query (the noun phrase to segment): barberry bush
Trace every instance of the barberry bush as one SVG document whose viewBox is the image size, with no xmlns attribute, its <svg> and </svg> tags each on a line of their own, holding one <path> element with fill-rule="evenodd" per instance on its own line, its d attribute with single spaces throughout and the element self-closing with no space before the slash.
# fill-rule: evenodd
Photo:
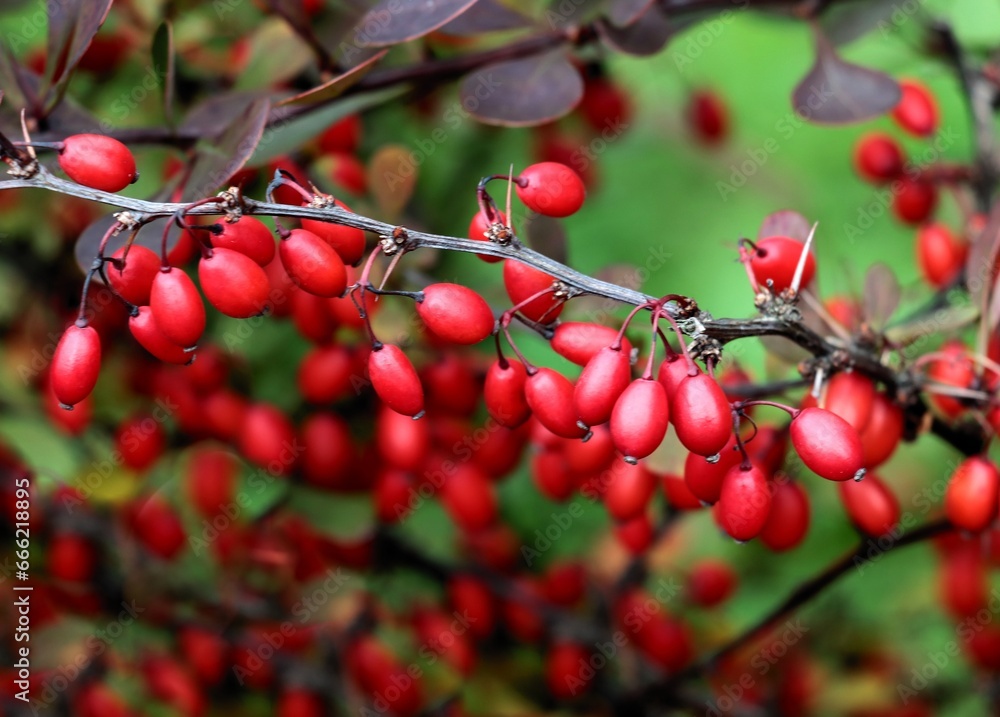
<svg viewBox="0 0 1000 717">
<path fill-rule="evenodd" d="M 1 714 L 126 715 L 809 715 L 995 715 L 1000 701 L 1000 479 L 993 440 L 1000 428 L 1000 141 L 1000 11 L 990 2 L 881 2 L 384 0 L 357 4 L 317 0 L 6 2 L 0 17 L 0 332 L 0 482 L 5 530 Z"/>
</svg>

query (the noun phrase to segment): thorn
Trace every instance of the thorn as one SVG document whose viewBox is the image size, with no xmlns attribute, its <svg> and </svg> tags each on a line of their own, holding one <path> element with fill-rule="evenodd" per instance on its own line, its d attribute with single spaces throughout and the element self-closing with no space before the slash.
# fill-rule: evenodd
<svg viewBox="0 0 1000 717">
<path fill-rule="evenodd" d="M 792 283 L 790 287 L 792 291 L 797 294 L 799 291 L 800 285 L 806 262 L 810 252 L 816 230 L 819 222 L 815 222 L 812 227 L 801 252 Z"/>
</svg>

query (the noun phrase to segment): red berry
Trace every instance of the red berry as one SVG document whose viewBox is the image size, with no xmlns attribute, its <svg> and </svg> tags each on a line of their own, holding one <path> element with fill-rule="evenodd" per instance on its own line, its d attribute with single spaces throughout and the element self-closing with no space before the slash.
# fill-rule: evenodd
<svg viewBox="0 0 1000 717">
<path fill-rule="evenodd" d="M 839 483 L 840 497 L 851 520 L 861 532 L 872 537 L 882 537 L 892 533 L 899 521 L 900 515 L 900 505 L 895 495 L 876 475 L 868 474 L 862 482 L 850 481 Z"/>
<path fill-rule="evenodd" d="M 697 140 L 706 145 L 717 145 L 724 141 L 729 133 L 729 124 L 728 111 L 721 97 L 717 94 L 708 90 L 697 90 L 691 93 L 686 110 L 686 117 L 689 127 L 694 134 Z"/>
<path fill-rule="evenodd" d="M 483 298 L 473 290 L 457 284 L 447 283 L 438 283 L 426 287 L 421 293 L 423 298 L 418 300 L 416 306 L 417 313 L 430 330 L 438 337 L 454 344 L 467 345 L 479 342 L 492 334 L 496 323 L 492 310 Z"/>
<path fill-rule="evenodd" d="M 614 534 L 619 543 L 632 555 L 640 555 L 646 552 L 654 541 L 655 533 L 651 519 L 647 513 L 643 513 L 628 520 L 614 524 Z"/>
<path fill-rule="evenodd" d="M 901 99 L 892 112 L 893 118 L 902 129 L 918 137 L 928 137 L 936 131 L 938 124 L 938 110 L 936 101 L 928 88 L 916 80 L 908 79 L 899 82 L 902 93 Z"/>
<path fill-rule="evenodd" d="M 333 152 L 317 162 L 316 169 L 325 174 L 336 187 L 345 190 L 352 195 L 359 196 L 366 194 L 368 189 L 368 177 L 365 167 L 358 158 L 351 154 L 342 152 Z"/>
<path fill-rule="evenodd" d="M 106 264 L 105 270 L 110 286 L 129 302 L 135 305 L 145 305 L 149 303 L 152 284 L 160 268 L 160 260 L 156 253 L 141 245 L 133 244 L 126 256 L 124 247 L 119 248 L 111 257 L 119 260 L 125 255 L 125 266 L 120 270 L 113 261 Z"/>
<path fill-rule="evenodd" d="M 492 596 L 486 585 L 480 579 L 470 576 L 458 574 L 451 577 L 447 585 L 447 594 L 452 607 L 458 613 L 469 616 L 469 632 L 478 639 L 483 639 L 488 637 L 492 634 L 496 620 L 496 607 Z"/>
<path fill-rule="evenodd" d="M 115 433 L 116 449 L 120 455 L 122 463 L 132 470 L 143 471 L 150 467 L 162 454 L 166 444 L 166 435 L 162 422 L 149 415 L 139 414 L 123 421 L 118 427 Z"/>
<path fill-rule="evenodd" d="M 74 701 L 75 714 L 79 717 L 131 717 L 132 713 L 118 694 L 106 685 L 98 682 L 91 682 L 81 687 Z"/>
<path fill-rule="evenodd" d="M 688 362 L 680 356 L 675 356 L 662 362 L 658 371 L 657 379 L 663 386 L 667 394 L 668 402 L 673 401 L 678 387 L 682 381 L 686 380 L 690 374 L 690 366 Z M 701 372 L 696 366 L 695 371 Z"/>
<path fill-rule="evenodd" d="M 533 414 L 543 426 L 556 435 L 566 438 L 580 438 L 586 435 L 586 430 L 577 425 L 577 417 L 573 402 L 574 387 L 572 382 L 560 373 L 548 368 L 539 368 L 535 373 L 527 378 L 525 386 L 525 398 Z"/>
<path fill-rule="evenodd" d="M 854 428 L 859 434 L 864 431 L 871 417 L 873 404 L 876 391 L 874 382 L 866 376 L 855 371 L 836 373 L 829 381 L 826 391 L 825 408 L 842 418 Z"/>
<path fill-rule="evenodd" d="M 550 693 L 558 700 L 569 700 L 582 696 L 588 691 L 595 673 L 590 664 L 591 653 L 586 646 L 573 642 L 558 642 L 551 647 L 546 657 L 545 668 L 545 680 Z"/>
<path fill-rule="evenodd" d="M 346 265 L 356 265 L 365 253 L 365 234 L 363 230 L 335 223 L 310 219 L 302 219 L 301 224 L 303 229 L 311 232 L 318 236 L 330 246 L 341 258 Z M 352 211 L 342 202 L 336 199 L 334 205 L 348 212 Z"/>
<path fill-rule="evenodd" d="M 213 247 L 233 250 L 245 255 L 262 267 L 267 266 L 273 259 L 275 255 L 275 239 L 264 223 L 251 216 L 244 216 L 235 222 L 221 222 L 222 232 L 211 237 L 211 243 Z"/>
<path fill-rule="evenodd" d="M 268 403 L 258 403 L 249 407 L 245 414 L 238 441 L 240 451 L 248 460 L 276 476 L 290 475 L 299 457 L 299 450 L 294 428 L 290 420 L 282 410 Z"/>
<path fill-rule="evenodd" d="M 64 172 L 75 182 L 89 187 L 107 192 L 119 192 L 138 178 L 134 157 L 128 148 L 121 142 L 109 136 L 94 134 L 78 134 L 65 138 L 59 157 L 59 163 Z"/>
<path fill-rule="evenodd" d="M 975 369 L 973 364 L 966 354 L 966 347 L 960 342 L 948 342 L 942 346 L 941 352 L 947 354 L 948 358 L 935 359 L 930 362 L 927 369 L 927 377 L 933 382 L 961 388 L 969 388 L 976 379 Z M 956 418 L 966 411 L 966 406 L 960 398 L 931 392 L 930 401 L 945 416 L 952 419 Z"/>
<path fill-rule="evenodd" d="M 894 193 L 892 206 L 894 212 L 899 220 L 907 224 L 916 225 L 925 221 L 932 215 L 937 204 L 938 194 L 936 186 L 932 183 L 923 179 L 905 178 L 893 185 Z"/>
<path fill-rule="evenodd" d="M 726 445 L 720 452 L 720 460 L 714 463 L 709 462 L 704 456 L 694 453 L 689 453 L 685 461 L 684 474 L 684 481 L 689 490 L 701 501 L 708 504 L 713 504 L 718 501 L 723 480 L 729 469 L 740 462 L 742 456 L 736 449 L 735 435 L 731 434 Z"/>
<path fill-rule="evenodd" d="M 937 290 L 949 285 L 959 276 L 965 263 L 968 247 L 966 243 L 958 239 L 943 223 L 931 223 L 921 226 L 918 230 L 916 244 L 918 264 L 925 281 Z"/>
<path fill-rule="evenodd" d="M 503 274 L 505 287 L 512 304 L 516 306 L 545 290 L 552 288 L 554 280 L 551 276 L 526 264 L 513 260 L 505 260 Z M 563 303 L 554 297 L 554 293 L 550 292 L 537 297 L 520 308 L 519 312 L 530 320 L 546 323 L 554 322 L 563 309 Z"/>
<path fill-rule="evenodd" d="M 412 512 L 411 504 L 413 492 L 416 488 L 410 474 L 405 471 L 394 469 L 386 469 L 381 471 L 376 479 L 373 494 L 376 516 L 380 522 L 390 524 L 399 522 L 406 519 Z"/>
<path fill-rule="evenodd" d="M 950 479 L 945 496 L 945 513 L 952 524 L 961 529 L 971 532 L 979 532 L 987 528 L 997 516 L 1000 496 L 1000 472 L 987 458 L 976 456 L 967 459 L 960 464 Z"/>
<path fill-rule="evenodd" d="M 559 560 L 550 564 L 542 577 L 542 590 L 548 600 L 556 604 L 571 607 L 578 604 L 584 598 L 587 587 L 587 569 L 583 562 L 576 560 Z"/>
<path fill-rule="evenodd" d="M 627 127 L 632 113 L 628 97 L 624 90 L 606 77 L 594 77 L 586 80 L 585 89 L 578 110 L 594 132 L 611 131 L 621 130 Z"/>
<path fill-rule="evenodd" d="M 183 548 L 187 540 L 181 521 L 172 507 L 160 496 L 152 496 L 137 510 L 132 521 L 134 530 L 138 539 L 149 551 L 165 560 L 172 560 Z"/>
<path fill-rule="evenodd" d="M 279 251 L 281 262 L 293 282 L 307 292 L 324 297 L 339 297 L 347 287 L 347 275 L 344 262 L 333 248 L 317 235 L 304 229 L 294 229 L 280 242 Z"/>
<path fill-rule="evenodd" d="M 206 686 L 214 686 L 222 680 L 229 666 L 228 661 L 229 645 L 222 637 L 209 629 L 191 625 L 181 626 L 177 639 L 179 653 L 190 667 L 200 683 Z"/>
<path fill-rule="evenodd" d="M 864 466 L 869 469 L 877 467 L 886 461 L 894 452 L 902 437 L 904 422 L 902 409 L 889 399 L 885 394 L 876 393 L 872 403 L 870 416 L 867 424 L 860 436 L 864 455 Z"/>
<path fill-rule="evenodd" d="M 771 502 L 771 506 L 768 518 L 760 535 L 761 541 L 772 551 L 783 551 L 796 547 L 803 539 L 808 529 L 810 518 L 810 507 L 807 494 L 800 484 L 788 481 L 777 483 Z"/>
<path fill-rule="evenodd" d="M 302 452 L 300 463 L 301 471 L 308 484 L 329 489 L 338 489 L 349 482 L 351 472 L 356 466 L 356 453 L 353 439 L 346 421 L 332 412 L 318 412 L 311 415 L 302 422 L 300 433 Z M 410 424 L 417 423 L 408 418 L 399 416 Z M 386 410 L 390 415 L 400 416 L 394 412 Z"/>
<path fill-rule="evenodd" d="M 700 373 L 695 376 L 686 376 L 680 383 L 675 393 L 670 399 L 672 419 L 679 440 L 690 452 L 705 456 L 714 456 L 725 447 L 732 435 L 733 429 L 732 412 L 731 407 L 721 387 L 708 374 Z"/>
<path fill-rule="evenodd" d="M 737 587 L 737 577 L 730 565 L 719 560 L 711 559 L 704 559 L 692 567 L 688 580 L 687 592 L 690 599 L 693 603 L 702 607 L 713 607 L 725 601 Z"/>
<path fill-rule="evenodd" d="M 577 486 L 577 480 L 569 468 L 565 459 L 560 451 L 553 449 L 546 449 L 538 453 L 532 458 L 530 467 L 533 481 L 539 492 L 551 501 L 564 502 L 572 495 Z"/>
<path fill-rule="evenodd" d="M 837 415 L 823 409 L 814 407 L 801 410 L 792 421 L 790 427 L 790 435 L 795 450 L 808 468 L 819 475 L 830 480 L 841 481 L 853 478 L 856 480 L 863 476 L 863 453 L 860 438 L 852 426 Z"/>
<path fill-rule="evenodd" d="M 729 469 L 723 480 L 719 500 L 716 506 L 718 519 L 723 530 L 737 541 L 747 541 L 759 535 L 766 524 L 771 505 L 771 495 L 766 476 L 758 467 L 752 466 L 746 470 L 739 464 Z"/>
<path fill-rule="evenodd" d="M 657 486 L 656 477 L 643 465 L 630 464 L 621 459 L 617 459 L 607 472 L 611 478 L 604 496 L 604 502 L 610 516 L 617 521 L 627 521 L 644 514 Z"/>
<path fill-rule="evenodd" d="M 506 359 L 494 362 L 487 373 L 484 389 L 484 398 L 486 407 L 491 417 L 501 425 L 510 428 L 516 428 L 525 422 L 531 415 L 531 410 L 525 397 L 525 388 L 527 377 L 526 371 L 522 362 Z"/>
<path fill-rule="evenodd" d="M 319 137 L 317 141 L 320 149 L 325 153 L 338 152 L 352 153 L 356 151 L 361 142 L 362 126 L 361 117 L 357 114 L 351 114 L 331 124 Z"/>
<path fill-rule="evenodd" d="M 573 399 L 574 405 L 577 415 L 584 425 L 593 426 L 605 423 L 610 419 L 616 402 L 629 385 L 631 377 L 629 356 L 621 349 L 605 347 L 593 356 L 583 369 L 575 385 Z"/>
<path fill-rule="evenodd" d="M 73 533 L 56 533 L 49 542 L 47 550 L 46 563 L 48 574 L 54 579 L 70 582 L 85 582 L 91 578 L 96 564 L 96 558 L 94 548 L 86 538 Z"/>
<path fill-rule="evenodd" d="M 418 374 L 410 361 L 399 347 L 389 344 L 378 344 L 369 355 L 369 374 L 375 391 L 381 400 L 393 410 L 404 415 L 419 418 L 424 412 L 424 393 Z"/>
<path fill-rule="evenodd" d="M 538 213 L 554 217 L 565 217 L 573 214 L 580 209 L 585 198 L 586 190 L 583 181 L 575 171 L 566 165 L 555 162 L 542 162 L 528 166 L 515 181 L 516 194 L 528 208 Z"/>
<path fill-rule="evenodd" d="M 677 510 L 696 510 L 702 507 L 701 501 L 690 489 L 682 476 L 670 474 L 664 474 L 661 478 L 661 483 L 666 501 L 669 506 Z"/>
<path fill-rule="evenodd" d="M 205 329 L 206 321 L 206 314 L 203 302 L 194 283 L 184 271 L 176 268 L 168 268 L 159 272 L 153 281 L 150 299 L 150 309 L 157 326 L 168 340 L 184 348 L 191 348 L 196 346 Z"/>
<path fill-rule="evenodd" d="M 584 366 L 599 352 L 613 343 L 616 339 L 619 333 L 617 329 L 594 323 L 568 321 L 559 323 L 555 328 L 551 342 L 552 349 L 559 355 L 577 365 Z M 632 352 L 632 344 L 623 336 L 621 350 L 629 357 Z"/>
<path fill-rule="evenodd" d="M 805 244 L 793 238 L 782 236 L 772 236 L 757 242 L 757 249 L 750 254 L 750 267 L 759 285 L 765 286 L 768 280 L 773 281 L 772 292 L 778 293 L 791 286 Z M 815 259 L 811 250 L 805 263 L 799 286 L 801 288 L 807 287 L 815 274 Z"/>
<path fill-rule="evenodd" d="M 59 341 L 53 355 L 49 379 L 50 388 L 63 408 L 69 409 L 89 396 L 95 387 L 99 377 L 101 361 L 101 349 L 100 338 L 96 330 L 90 326 L 81 326 L 74 324 L 66 329 Z"/>
<path fill-rule="evenodd" d="M 441 498 L 446 511 L 459 527 L 468 532 L 482 531 L 490 526 L 496 521 L 498 510 L 496 493 L 492 481 L 473 463 L 459 463 L 451 474 L 447 476 L 441 489 Z"/>
<path fill-rule="evenodd" d="M 480 241 L 490 241 L 487 235 L 493 223 L 499 223 L 507 226 L 507 217 L 500 211 L 495 217 L 493 222 L 489 221 L 484 212 L 481 210 L 475 214 L 470 222 L 467 235 L 471 240 Z M 475 256 L 488 263 L 495 263 L 501 261 L 502 257 L 483 254 L 478 254 Z"/>
<path fill-rule="evenodd" d="M 585 442 L 568 439 L 562 439 L 561 451 L 569 470 L 578 476 L 584 476 L 602 472 L 609 467 L 615 454 L 615 450 L 610 431 L 606 425 L 598 425 L 593 428 L 591 437 Z"/>
<path fill-rule="evenodd" d="M 622 393 L 615 404 L 610 420 L 610 430 L 616 448 L 624 455 L 626 460 L 632 462 L 650 455 L 662 442 L 669 424 L 669 412 L 665 389 L 657 380 L 640 378 L 632 382 Z"/>
<path fill-rule="evenodd" d="M 154 319 L 152 309 L 148 306 L 139 306 L 136 314 L 129 318 L 129 330 L 138 343 L 151 354 L 158 359 L 167 363 L 182 365 L 191 363 L 195 357 L 196 353 L 185 351 L 182 347 L 168 339 L 163 333 Z"/>
<path fill-rule="evenodd" d="M 337 328 L 337 322 L 331 315 L 329 308 L 330 299 L 318 296 L 294 287 L 289 297 L 292 321 L 299 333 L 305 338 L 313 343 L 324 344 L 329 342 Z"/>
<path fill-rule="evenodd" d="M 223 314 L 235 318 L 247 318 L 264 313 L 270 291 L 270 284 L 264 270 L 247 255 L 230 249 L 218 248 L 212 250 L 212 255 L 204 257 L 200 260 L 198 270 L 202 288 L 208 301 Z"/>
<path fill-rule="evenodd" d="M 297 378 L 297 384 L 301 395 L 308 402 L 318 404 L 335 402 L 353 393 L 351 384 L 356 366 L 355 358 L 349 350 L 341 345 L 336 344 L 327 346 L 315 346 L 300 362 Z"/>
<path fill-rule="evenodd" d="M 871 133 L 862 137 L 856 145 L 854 158 L 856 171 L 863 179 L 876 184 L 890 181 L 902 175 L 905 158 L 903 151 L 898 142 L 891 136 L 881 133 Z"/>
<path fill-rule="evenodd" d="M 200 446 L 191 453 L 185 474 L 186 495 L 199 515 L 209 520 L 225 513 L 234 507 L 235 491 L 239 477 L 239 462 L 235 455 L 218 447 Z"/>
</svg>

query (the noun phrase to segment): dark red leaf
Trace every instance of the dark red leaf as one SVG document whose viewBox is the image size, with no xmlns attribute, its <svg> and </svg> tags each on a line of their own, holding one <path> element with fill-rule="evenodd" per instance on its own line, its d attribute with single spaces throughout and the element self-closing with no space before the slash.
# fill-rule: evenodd
<svg viewBox="0 0 1000 717">
<path fill-rule="evenodd" d="M 222 132 L 238 118 L 246 113 L 249 108 L 256 102 L 269 96 L 271 93 L 249 91 L 247 92 L 231 92 L 214 95 L 199 103 L 188 112 L 183 121 L 180 128 L 183 133 L 207 136 L 213 136 Z"/>
<path fill-rule="evenodd" d="M 525 236 L 530 247 L 543 254 L 561 263 L 567 263 L 567 235 L 561 221 L 555 218 L 542 215 L 534 214 L 527 221 L 522 223 Z"/>
<path fill-rule="evenodd" d="M 530 18 L 510 8 L 506 5 L 496 0 L 477 0 L 471 7 L 452 20 L 439 28 L 441 32 L 455 36 L 471 36 L 489 32 L 512 30 L 529 27 L 533 24 Z"/>
<path fill-rule="evenodd" d="M 663 49 L 673 33 L 680 27 L 671 21 L 658 5 L 653 4 L 636 20 L 628 26 L 618 27 L 605 20 L 598 21 L 597 28 L 603 42 L 610 47 L 621 52 L 638 56 L 647 56 L 657 54 Z"/>
<path fill-rule="evenodd" d="M 792 98 L 793 107 L 797 113 L 808 121 L 819 124 L 850 124 L 875 118 L 891 110 L 900 101 L 901 91 L 896 81 L 886 74 L 847 62 L 839 56 L 833 46 L 820 30 L 816 29 L 816 60 L 811 70 L 795 89 Z"/>
<path fill-rule="evenodd" d="M 897 279 L 891 268 L 881 263 L 876 263 L 870 267 L 865 278 L 863 307 L 865 319 L 877 330 L 881 330 L 898 306 L 901 295 L 901 289 Z"/>
<path fill-rule="evenodd" d="M 1000 203 L 995 203 L 984 227 L 973 239 L 970 247 L 965 270 L 967 284 L 973 304 L 984 308 L 985 304 L 984 298 L 992 289 L 992 279 L 994 268 L 1000 255 Z"/>
<path fill-rule="evenodd" d="M 354 67 L 324 83 L 312 89 L 281 101 L 275 106 L 280 107 L 287 105 L 316 104 L 330 100 L 335 98 L 357 83 L 387 54 L 388 50 L 381 50 L 376 54 Z"/>
<path fill-rule="evenodd" d="M 865 0 L 865 2 L 832 4 L 825 8 L 819 20 L 825 35 L 835 45 L 844 45 L 866 34 L 877 27 L 883 27 L 885 23 L 892 24 L 893 13 L 900 13 L 899 0 Z M 915 23 L 919 26 L 923 23 Z"/>
<path fill-rule="evenodd" d="M 455 18 L 472 6 L 477 0 L 382 0 L 364 15 L 354 28 L 354 42 L 361 47 L 380 47 L 393 45 L 419 38 L 439 28 Z"/>
<path fill-rule="evenodd" d="M 645 13 L 649 7 L 653 4 L 654 0 L 612 0 L 607 11 L 607 16 L 611 23 L 617 27 L 625 27 L 637 21 L 639 17 Z"/>
<path fill-rule="evenodd" d="M 50 3 L 47 8 L 49 23 L 47 46 L 46 76 L 50 87 L 56 88 L 68 78 L 105 20 L 112 4 L 113 0 L 65 0 L 57 3 Z"/>
<path fill-rule="evenodd" d="M 460 96 L 463 107 L 483 123 L 506 126 L 532 126 L 555 120 L 571 111 L 579 103 L 583 93 L 583 81 L 578 71 L 561 50 L 489 65 L 464 77 L 460 85 Z"/>
<path fill-rule="evenodd" d="M 812 226 L 804 216 L 792 210 L 779 210 L 768 215 L 763 221 L 758 234 L 758 239 L 763 239 L 772 236 L 785 236 L 805 242 L 810 232 Z"/>
<path fill-rule="evenodd" d="M 170 126 L 174 126 L 174 111 L 173 104 L 175 85 L 175 52 L 172 22 L 164 21 L 157 30 L 153 38 L 152 53 L 153 68 L 156 76 L 163 76 L 164 93 L 163 106 L 166 121 Z"/>
<path fill-rule="evenodd" d="M 215 191 L 246 163 L 261 142 L 271 107 L 268 99 L 262 98 L 253 101 L 242 115 L 238 117 L 223 131 L 213 138 L 199 143 L 196 156 L 183 190 L 183 200 L 192 200 L 204 197 Z"/>
</svg>

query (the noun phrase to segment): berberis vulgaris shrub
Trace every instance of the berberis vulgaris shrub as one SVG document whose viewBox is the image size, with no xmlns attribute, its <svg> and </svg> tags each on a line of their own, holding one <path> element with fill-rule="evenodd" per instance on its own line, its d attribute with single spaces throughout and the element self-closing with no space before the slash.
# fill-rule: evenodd
<svg viewBox="0 0 1000 717">
<path fill-rule="evenodd" d="M 990 3 L 420 0 L 343 3 L 321 0 L 5 2 L 0 22 L 0 297 L 0 485 L 4 498 L 2 714 L 123 715 L 852 715 L 993 715 L 1000 700 L 1000 481 L 993 438 L 1000 429 L 1000 135 L 1000 10 Z"/>
</svg>

